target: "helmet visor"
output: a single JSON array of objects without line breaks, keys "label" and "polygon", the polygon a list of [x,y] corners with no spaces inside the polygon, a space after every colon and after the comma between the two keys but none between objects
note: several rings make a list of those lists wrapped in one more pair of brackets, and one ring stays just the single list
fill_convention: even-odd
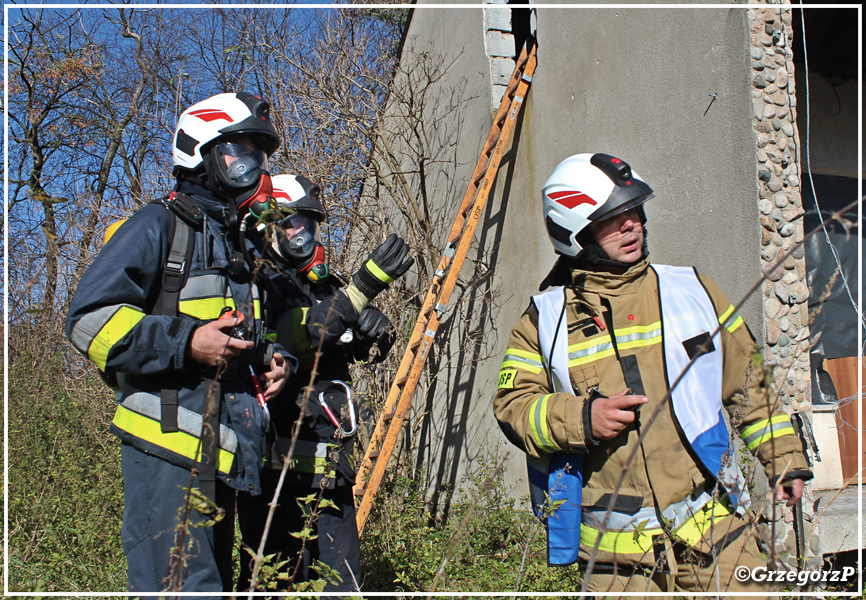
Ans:
[{"label": "helmet visor", "polygon": [[[597,222],[608,219],[642,205],[655,196],[651,191],[650,192],[639,196],[630,200],[626,201],[611,208],[607,205],[603,205],[589,216],[590,221]],[[607,208],[609,210],[603,210]]]},{"label": "helmet visor", "polygon": [[262,173],[268,170],[268,156],[261,150],[242,143],[232,142],[220,143],[216,148],[219,158],[225,166],[225,173],[229,183],[238,187],[244,187],[256,182]]},{"label": "helmet visor", "polygon": [[280,237],[280,248],[286,258],[301,259],[309,257],[313,252],[317,244],[322,242],[318,222],[314,219],[305,215],[294,213],[281,220],[278,224],[278,230]]}]

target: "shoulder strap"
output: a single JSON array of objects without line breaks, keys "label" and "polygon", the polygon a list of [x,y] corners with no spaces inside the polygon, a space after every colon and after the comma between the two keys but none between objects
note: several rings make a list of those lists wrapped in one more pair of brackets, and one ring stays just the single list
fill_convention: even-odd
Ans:
[{"label": "shoulder strap", "polygon": [[[197,203],[186,195],[173,193],[160,202],[175,216],[169,228],[169,234],[172,239],[170,251],[162,270],[161,288],[151,314],[177,317],[179,313],[179,296],[188,279],[195,246],[194,228],[199,227],[203,221],[203,214]],[[162,433],[178,432],[178,389],[170,387],[161,390],[161,407],[160,424]]]},{"label": "shoulder strap", "polygon": [[191,198],[183,194],[173,193],[161,201],[172,213],[175,217],[169,232],[172,239],[169,255],[163,267],[160,292],[151,314],[159,315],[178,316],[179,292],[187,282],[194,249],[195,238],[193,228],[199,227],[203,221],[203,213],[197,203]]}]

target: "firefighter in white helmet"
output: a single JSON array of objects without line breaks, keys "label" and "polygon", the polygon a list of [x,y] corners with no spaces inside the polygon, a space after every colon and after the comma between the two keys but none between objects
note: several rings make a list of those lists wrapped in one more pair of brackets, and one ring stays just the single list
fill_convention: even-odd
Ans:
[{"label": "firefighter in white helmet", "polygon": [[[290,375],[294,358],[277,344],[266,341],[265,330],[268,319],[265,292],[253,278],[250,252],[240,234],[249,206],[271,195],[268,159],[280,143],[265,100],[247,93],[224,93],[188,107],[179,117],[173,143],[175,190],[166,198],[143,207],[115,231],[80,281],[69,310],[66,332],[74,346],[93,362],[118,391],[118,407],[110,429],[120,440],[124,486],[123,548],[127,558],[129,591],[142,595],[167,589],[220,594],[233,590],[232,560],[236,490],[261,493],[260,470],[266,447],[267,410],[256,394],[256,382],[263,389],[263,401],[276,397]],[[190,509],[191,526],[176,527],[191,484],[209,501],[210,509]]]},{"label": "firefighter in white helmet", "polygon": [[[738,435],[761,462],[779,499],[795,503],[811,473],[791,423],[750,363],[755,340],[729,300],[712,280],[692,269],[648,263],[644,205],[654,195],[650,186],[619,158],[599,153],[570,156],[555,168],[542,193],[545,224],[559,259],[513,330],[501,368],[494,404],[495,416],[508,439],[526,453],[534,509],[546,519],[550,565],[594,562],[588,588],[599,593],[666,592],[732,590],[766,592],[770,589],[754,582],[739,583],[732,575],[735,565],[763,565],[748,489],[732,442]],[[727,409],[735,428],[727,427],[722,411]]]},{"label": "firefighter in white helmet", "polygon": [[[274,555],[277,563],[285,561],[285,578],[277,581],[279,589],[288,589],[289,585],[319,578],[327,580],[323,592],[358,592],[361,581],[360,545],[352,490],[355,476],[353,450],[356,440],[358,415],[353,397],[350,367],[357,360],[374,365],[385,359],[397,336],[387,316],[368,303],[394,279],[402,275],[413,263],[407,244],[393,235],[377,249],[350,283],[327,266],[320,228],[326,217],[319,186],[301,175],[280,174],[273,177],[273,195],[276,201],[272,227],[265,228],[264,255],[271,265],[266,271],[273,300],[272,308],[277,315],[277,340],[299,359],[299,371],[271,408],[276,438],[265,464],[262,495],[238,494],[238,517],[242,539],[241,565],[238,592],[251,589],[252,553],[257,552],[269,515],[269,505],[277,488],[285,458],[291,456],[263,554]],[[365,269],[378,275],[357,284]],[[329,576],[316,569],[317,561],[333,571]],[[309,528],[311,537],[299,539],[298,533]]]}]

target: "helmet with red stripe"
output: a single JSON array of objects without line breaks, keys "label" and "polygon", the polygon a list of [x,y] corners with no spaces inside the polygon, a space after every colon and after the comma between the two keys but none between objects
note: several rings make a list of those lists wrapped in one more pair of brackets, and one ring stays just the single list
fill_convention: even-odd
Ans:
[{"label": "helmet with red stripe", "polygon": [[261,98],[245,92],[219,94],[195,104],[181,114],[176,125],[173,146],[173,163],[175,176],[180,169],[194,171],[202,166],[205,153],[218,142],[232,135],[238,136],[244,135],[251,139],[257,148],[269,156],[273,154],[280,144],[280,138],[270,119],[270,110],[269,103]]},{"label": "helmet with red stripe", "polygon": [[542,193],[545,224],[552,243],[557,253],[575,258],[584,249],[578,238],[581,232],[593,222],[597,222],[642,205],[653,196],[653,190],[622,160],[606,154],[587,154],[574,155],[561,162],[555,169],[545,184]]},{"label": "helmet with red stripe", "polygon": [[328,276],[329,270],[325,260],[325,254],[319,224],[326,218],[325,210],[320,198],[320,186],[301,175],[280,174],[272,177],[273,197],[276,203],[278,217],[275,234],[268,249],[271,255],[281,265],[296,269],[298,273],[313,282],[320,282]]}]

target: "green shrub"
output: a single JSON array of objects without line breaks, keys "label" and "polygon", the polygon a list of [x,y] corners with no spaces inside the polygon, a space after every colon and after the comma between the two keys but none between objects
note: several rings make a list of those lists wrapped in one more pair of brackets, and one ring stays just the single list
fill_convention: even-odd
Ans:
[{"label": "green shrub", "polygon": [[17,328],[10,332],[10,362],[8,371],[9,459],[9,582],[11,590],[54,591],[122,591],[126,589],[126,565],[119,534],[122,518],[122,486],[119,445],[107,431],[114,407],[113,395],[91,370],[84,370],[78,358],[68,356],[64,339],[60,336],[40,335],[32,329]]},{"label": "green shrub", "polygon": [[448,558],[443,577],[437,583],[436,591],[513,592],[520,576],[520,591],[578,591],[581,583],[578,567],[548,568],[544,526],[536,522],[531,512],[518,506],[508,497],[502,477],[491,468],[483,467],[478,473],[467,479],[455,495],[447,520],[432,514],[426,498],[423,474],[416,477],[395,476],[384,482],[362,535],[363,589],[371,591],[413,592],[430,590],[440,566]]}]

